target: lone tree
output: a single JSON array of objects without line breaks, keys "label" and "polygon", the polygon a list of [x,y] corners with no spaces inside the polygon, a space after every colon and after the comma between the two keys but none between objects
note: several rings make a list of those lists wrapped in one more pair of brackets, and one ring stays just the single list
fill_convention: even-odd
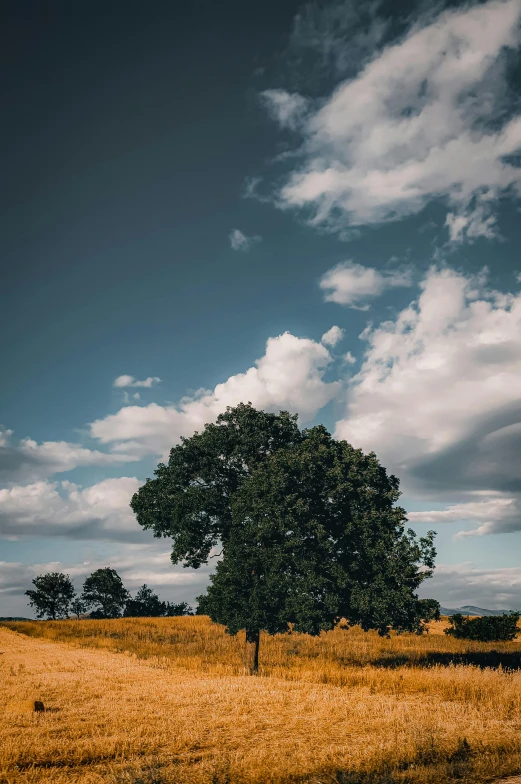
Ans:
[{"label": "lone tree", "polygon": [[124,613],[125,617],[158,617],[165,614],[165,603],[160,600],[158,595],[153,592],[145,583],[138,591],[135,598],[128,598],[125,605]]},{"label": "lone tree", "polygon": [[32,580],[35,590],[28,590],[24,593],[30,598],[28,604],[34,608],[38,619],[45,618],[49,620],[54,620],[68,616],[70,604],[75,595],[75,590],[69,575],[57,572],[52,572],[37,576]]},{"label": "lone tree", "polygon": [[225,624],[230,634],[245,628],[247,642],[251,643],[250,669],[257,671],[260,634],[262,629],[271,634],[286,631],[291,621],[294,630],[315,635],[332,628],[340,619],[386,635],[390,630],[422,632],[424,621],[436,616],[438,603],[418,599],[414,591],[431,574],[434,558],[433,533],[417,541],[412,531],[405,531],[405,511],[393,505],[399,496],[397,479],[388,476],[373,454],[366,455],[342,441],[335,441],[323,426],[304,431],[302,443],[277,452],[256,469],[237,491],[232,502],[233,534],[205,595],[199,598],[200,608],[216,621]]},{"label": "lone tree", "polygon": [[116,618],[121,616],[130,594],[124,586],[120,577],[114,569],[107,567],[97,570],[87,577],[83,587],[82,599],[87,608],[94,607],[91,617],[98,618]]},{"label": "lone tree", "polygon": [[207,612],[214,621],[225,624],[230,634],[245,628],[251,672],[257,671],[260,632],[281,633],[292,623],[297,631],[317,634],[334,626],[343,617],[350,623],[387,634],[391,626],[398,631],[422,631],[424,621],[434,616],[437,607],[419,600],[414,591],[432,572],[435,555],[432,532],[418,541],[411,530],[405,531],[405,511],[395,505],[400,495],[398,479],[387,474],[373,453],[366,455],[343,441],[335,441],[323,426],[300,431],[295,417],[283,411],[274,416],[242,404],[220,416],[217,422],[171,450],[169,464],[158,466],[155,480],[149,480],[133,497],[131,505],[141,526],[152,529],[156,535],[173,537],[172,562],[197,567],[207,562],[212,548],[220,542],[222,555],[206,595],[199,598],[199,612]]}]

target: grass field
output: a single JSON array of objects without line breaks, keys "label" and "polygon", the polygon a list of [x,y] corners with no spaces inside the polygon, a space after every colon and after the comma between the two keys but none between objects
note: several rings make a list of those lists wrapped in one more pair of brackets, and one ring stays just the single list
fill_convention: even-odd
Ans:
[{"label": "grass field", "polygon": [[[0,706],[3,718],[0,730],[0,783],[107,782],[114,784],[259,784],[266,782],[417,784],[478,783],[521,772],[521,643],[496,644],[465,643],[443,635],[444,622],[432,624],[429,636],[393,635],[389,641],[356,629],[337,629],[316,639],[297,634],[262,637],[260,677],[246,676],[242,656],[243,638],[230,637],[204,617],[3,624],[0,628]],[[45,713],[18,713],[17,704],[26,699],[43,700]]]}]

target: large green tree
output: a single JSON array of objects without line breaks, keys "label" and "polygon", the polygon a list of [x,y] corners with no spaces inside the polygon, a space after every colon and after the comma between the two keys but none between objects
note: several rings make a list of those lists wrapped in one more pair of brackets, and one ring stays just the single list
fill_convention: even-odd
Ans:
[{"label": "large green tree", "polygon": [[419,600],[415,591],[431,573],[434,559],[433,533],[417,541],[412,530],[405,531],[405,511],[395,504],[399,496],[397,479],[389,476],[374,454],[365,455],[345,442],[334,440],[324,427],[320,426],[304,432],[300,443],[279,451],[255,469],[238,490],[232,501],[233,533],[205,596],[199,598],[200,608],[234,634],[245,627],[247,640],[252,644],[251,669],[257,670],[260,630],[274,633],[287,630],[289,621],[299,631],[315,635],[334,626],[341,619],[387,635],[389,630],[422,632],[424,621],[436,616],[436,603]]},{"label": "large green tree", "polygon": [[412,531],[405,531],[406,512],[395,504],[400,496],[398,479],[386,473],[374,454],[365,455],[343,441],[335,441],[323,426],[299,431],[296,418],[284,412],[270,415],[243,404],[221,416],[217,422],[171,450],[169,464],[159,466],[154,480],[148,480],[130,502],[139,522],[158,536],[173,537],[172,562],[196,567],[208,560],[212,548],[220,542],[222,554],[206,596],[199,598],[199,612],[207,612],[215,621],[225,624],[231,634],[244,627],[251,650],[251,670],[257,670],[260,630],[274,633],[287,630],[290,622],[296,630],[315,634],[332,627],[340,618],[386,634],[391,626],[397,630],[421,631],[424,618],[432,617],[433,607],[418,599],[415,590],[431,573],[434,558],[433,533],[418,541]]},{"label": "large green tree", "polygon": [[37,617],[52,620],[68,617],[70,605],[75,595],[75,590],[69,575],[56,572],[52,572],[36,576],[32,581],[36,589],[25,592],[29,599],[28,603],[35,609]]},{"label": "large green tree", "polygon": [[122,615],[126,603],[130,594],[124,586],[120,576],[114,569],[107,567],[96,570],[85,580],[83,588],[82,599],[86,606],[93,609],[90,617],[107,618],[116,618]]}]

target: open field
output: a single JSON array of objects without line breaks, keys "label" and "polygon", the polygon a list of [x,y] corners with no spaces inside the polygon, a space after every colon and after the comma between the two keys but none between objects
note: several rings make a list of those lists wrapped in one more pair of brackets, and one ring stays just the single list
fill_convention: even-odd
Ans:
[{"label": "open field", "polygon": [[[0,729],[0,783],[107,782],[111,784],[258,784],[272,782],[417,784],[459,782],[480,783],[521,772],[521,669],[520,642],[497,644],[468,643],[443,636],[443,623],[433,624],[429,636],[404,635],[385,640],[372,633],[338,629],[316,639],[296,634],[262,638],[260,677],[244,675],[241,639],[231,638],[205,617],[11,624],[0,626],[0,707],[3,717]],[[13,703],[29,699],[43,700],[45,713],[18,713]]]}]

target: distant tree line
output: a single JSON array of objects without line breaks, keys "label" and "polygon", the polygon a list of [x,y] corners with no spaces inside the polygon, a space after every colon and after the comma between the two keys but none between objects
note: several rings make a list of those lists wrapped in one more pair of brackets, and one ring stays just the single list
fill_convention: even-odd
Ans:
[{"label": "distant tree line", "polygon": [[465,639],[485,642],[490,641],[510,641],[514,640],[518,632],[518,625],[520,617],[520,612],[511,612],[496,616],[487,616],[472,618],[466,617],[459,613],[452,615],[449,619],[450,627],[445,630],[445,634],[452,636],[458,639]]},{"label": "distant tree line", "polygon": [[69,574],[51,572],[37,576],[32,581],[34,588],[25,592],[29,599],[28,604],[34,608],[38,619],[56,620],[68,618],[73,614],[78,619],[87,612],[90,618],[147,617],[157,617],[189,615],[193,614],[192,608],[185,602],[177,603],[162,600],[145,583],[132,598],[115,569],[108,567],[96,570],[86,578],[81,595],[77,594]]}]

